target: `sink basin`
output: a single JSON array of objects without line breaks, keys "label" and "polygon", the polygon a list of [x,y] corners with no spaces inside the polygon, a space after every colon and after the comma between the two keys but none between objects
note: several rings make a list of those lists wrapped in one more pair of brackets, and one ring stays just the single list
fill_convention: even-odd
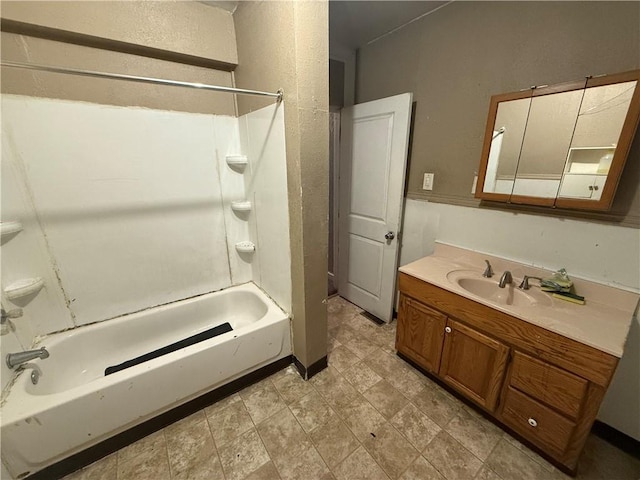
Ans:
[{"label": "sink basin", "polygon": [[489,279],[481,276],[478,272],[466,271],[453,271],[448,274],[446,278],[471,294],[499,305],[504,305],[520,307],[530,307],[540,304],[548,306],[552,305],[552,300],[545,294],[533,289],[526,291],[521,290],[515,286],[516,280],[502,288],[498,286],[499,281],[494,278]]}]

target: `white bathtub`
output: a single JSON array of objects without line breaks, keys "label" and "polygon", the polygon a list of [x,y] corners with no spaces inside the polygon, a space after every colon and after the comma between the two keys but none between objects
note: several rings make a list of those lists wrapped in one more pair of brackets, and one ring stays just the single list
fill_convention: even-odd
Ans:
[{"label": "white bathtub", "polygon": [[[239,377],[291,354],[289,318],[253,283],[235,287],[46,337],[37,345],[46,347],[50,354],[49,358],[35,361],[43,372],[37,385],[31,384],[30,369],[22,373],[11,388],[1,411],[2,458],[14,478],[41,469]],[[225,322],[231,323],[232,331],[107,376],[104,369],[206,330]]]}]

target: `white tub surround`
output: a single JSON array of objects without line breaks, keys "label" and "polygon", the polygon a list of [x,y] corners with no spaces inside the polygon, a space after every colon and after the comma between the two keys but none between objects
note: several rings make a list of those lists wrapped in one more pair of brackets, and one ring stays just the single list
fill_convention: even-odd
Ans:
[{"label": "white tub surround", "polygon": [[572,279],[577,293],[586,298],[586,305],[577,305],[563,300],[552,298],[550,294],[537,291],[536,280],[531,280],[531,288],[538,295],[542,295],[544,300],[534,305],[497,303],[471,293],[459,285],[455,280],[457,271],[462,275],[482,277],[482,273],[486,267],[485,260],[489,260],[495,273],[493,279],[497,283],[504,271],[509,270],[513,277],[513,283],[506,286],[505,291],[516,288],[525,275],[549,278],[553,272],[493,256],[436,242],[433,254],[403,266],[399,270],[404,273],[505,313],[615,356],[621,357],[637,304],[640,296],[634,293],[581,279],[573,276],[568,272]]},{"label": "white tub surround", "polygon": [[[252,201],[252,210],[249,214],[249,218],[255,218],[255,222],[250,223],[249,239],[255,244],[255,253],[251,254],[252,280],[272,297],[276,303],[287,312],[291,312],[291,263],[289,229],[289,220],[284,119],[284,111],[286,107],[282,101],[238,117],[241,143],[245,147],[249,164],[245,171],[245,193],[243,199]],[[243,241],[248,239],[239,237],[238,241]],[[250,171],[249,177],[246,170]]]},{"label": "white tub surround", "polygon": [[[2,221],[21,222],[24,231],[4,244],[8,254],[1,273],[4,288],[24,278],[43,277],[47,292],[31,304],[23,323],[32,322],[34,336],[117,317],[156,306],[252,281],[262,288],[286,311],[290,311],[291,288],[288,231],[288,207],[284,128],[284,104],[277,103],[238,118],[222,116],[115,106],[4,94],[2,101]],[[249,240],[265,252],[264,272],[257,257],[249,261],[239,256],[234,244]],[[30,332],[20,332],[21,343],[27,347],[31,344]],[[241,205],[246,211],[235,211],[231,205],[249,201]],[[238,172],[238,163],[246,167]]]},{"label": "white tub surround", "polygon": [[[14,478],[37,471],[257,369],[291,355],[289,318],[254,284],[249,283],[104,322],[97,323],[43,338],[37,346],[45,346],[51,355],[48,359],[34,361],[42,373],[37,385],[31,384],[30,369],[20,374],[10,391],[2,408],[1,431],[3,443],[3,459]],[[214,327],[229,322],[234,330],[106,376],[105,369]]]}]

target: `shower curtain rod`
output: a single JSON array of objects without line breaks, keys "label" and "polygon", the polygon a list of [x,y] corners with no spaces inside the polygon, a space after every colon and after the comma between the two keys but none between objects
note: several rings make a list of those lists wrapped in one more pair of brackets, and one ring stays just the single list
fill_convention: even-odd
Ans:
[{"label": "shower curtain rod", "polygon": [[212,85],[155,78],[86,70],[67,68],[36,64],[6,61],[1,61],[0,66],[26,69],[91,77],[133,81],[134,82],[156,84],[177,86],[215,91],[260,96],[275,97],[280,102],[283,97],[283,92],[280,88],[276,93],[245,89]]}]

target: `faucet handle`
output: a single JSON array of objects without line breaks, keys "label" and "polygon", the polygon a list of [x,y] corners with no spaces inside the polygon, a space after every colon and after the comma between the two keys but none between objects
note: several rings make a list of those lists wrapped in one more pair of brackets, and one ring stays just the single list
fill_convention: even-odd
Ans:
[{"label": "faucet handle", "polygon": [[484,272],[483,273],[483,277],[490,278],[494,275],[494,273],[491,265],[489,261],[490,260],[485,259],[487,266]]},{"label": "faucet handle", "polygon": [[1,323],[3,324],[5,323],[7,319],[13,319],[21,317],[23,314],[23,310],[20,308],[18,308],[7,311],[3,308],[1,310]]},{"label": "faucet handle", "polygon": [[542,281],[542,278],[533,276],[524,275],[523,279],[518,288],[523,289],[521,290],[526,290],[530,289],[529,280],[531,279],[535,279],[541,281]]}]

